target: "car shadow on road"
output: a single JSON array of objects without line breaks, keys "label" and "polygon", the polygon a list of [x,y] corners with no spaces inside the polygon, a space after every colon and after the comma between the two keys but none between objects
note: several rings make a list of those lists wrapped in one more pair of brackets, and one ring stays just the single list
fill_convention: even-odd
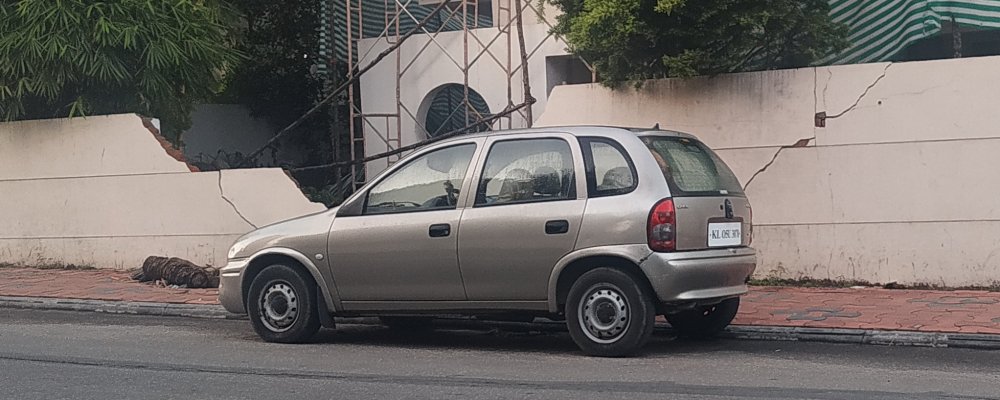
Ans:
[{"label": "car shadow on road", "polygon": [[[539,329],[506,329],[488,325],[438,328],[431,331],[401,331],[378,325],[339,325],[335,330],[323,329],[312,340],[312,344],[345,344],[361,346],[392,347],[419,349],[440,349],[511,353],[515,352],[522,353],[582,355],[567,332],[549,327],[543,327]],[[650,357],[667,357],[673,355],[731,351],[732,341],[717,339],[693,340],[678,338],[668,331],[659,330],[655,333],[649,342],[637,356]]]}]

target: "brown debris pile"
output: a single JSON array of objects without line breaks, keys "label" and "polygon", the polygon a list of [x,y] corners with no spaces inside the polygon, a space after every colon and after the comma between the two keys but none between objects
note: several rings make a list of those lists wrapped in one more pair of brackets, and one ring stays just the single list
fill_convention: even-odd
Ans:
[{"label": "brown debris pile", "polygon": [[199,266],[189,261],[175,257],[171,258],[154,256],[150,256],[144,262],[141,269],[136,271],[132,275],[132,279],[142,282],[163,282],[167,285],[173,285],[186,288],[217,288],[219,284],[219,272],[216,268]]}]

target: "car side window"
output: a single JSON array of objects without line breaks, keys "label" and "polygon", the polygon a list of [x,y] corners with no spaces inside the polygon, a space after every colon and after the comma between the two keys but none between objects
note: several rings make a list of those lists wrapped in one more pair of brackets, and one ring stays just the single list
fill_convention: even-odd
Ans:
[{"label": "car side window", "polygon": [[475,205],[480,206],[510,204],[572,199],[576,199],[574,162],[569,144],[563,139],[525,139],[496,142],[490,149],[478,187]]},{"label": "car side window", "polygon": [[379,214],[447,209],[456,209],[458,196],[477,145],[469,143],[437,150],[414,159],[384,179],[370,190],[367,196],[364,214]]},{"label": "car side window", "polygon": [[637,184],[637,175],[633,163],[618,143],[611,140],[598,138],[582,138],[581,143],[584,153],[588,185],[588,193],[590,198],[597,197],[610,196],[628,193],[634,190]]}]

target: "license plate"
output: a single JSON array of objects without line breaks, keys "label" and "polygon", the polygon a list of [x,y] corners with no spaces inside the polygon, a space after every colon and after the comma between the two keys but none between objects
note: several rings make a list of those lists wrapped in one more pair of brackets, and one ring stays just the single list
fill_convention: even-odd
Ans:
[{"label": "license plate", "polygon": [[708,223],[708,247],[720,247],[739,246],[742,242],[741,222],[728,222],[724,223]]}]

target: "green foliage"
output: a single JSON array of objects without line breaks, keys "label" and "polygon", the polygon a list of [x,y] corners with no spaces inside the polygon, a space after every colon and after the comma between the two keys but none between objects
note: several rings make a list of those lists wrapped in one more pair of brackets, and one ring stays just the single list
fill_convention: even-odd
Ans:
[{"label": "green foliage", "polygon": [[222,0],[10,0],[0,3],[0,117],[6,120],[133,112],[162,119],[167,136],[177,141],[179,133],[190,126],[190,113],[196,103],[209,99],[223,88],[224,75],[240,58],[240,53],[232,48],[230,36],[238,15]]},{"label": "green foliage", "polygon": [[800,67],[846,46],[846,27],[832,22],[828,15],[829,6],[826,0],[543,0],[560,8],[563,12],[554,30],[566,39],[572,52],[583,57],[594,66],[605,83],[613,86],[626,81],[638,82],[645,79],[704,75],[760,69]]}]

